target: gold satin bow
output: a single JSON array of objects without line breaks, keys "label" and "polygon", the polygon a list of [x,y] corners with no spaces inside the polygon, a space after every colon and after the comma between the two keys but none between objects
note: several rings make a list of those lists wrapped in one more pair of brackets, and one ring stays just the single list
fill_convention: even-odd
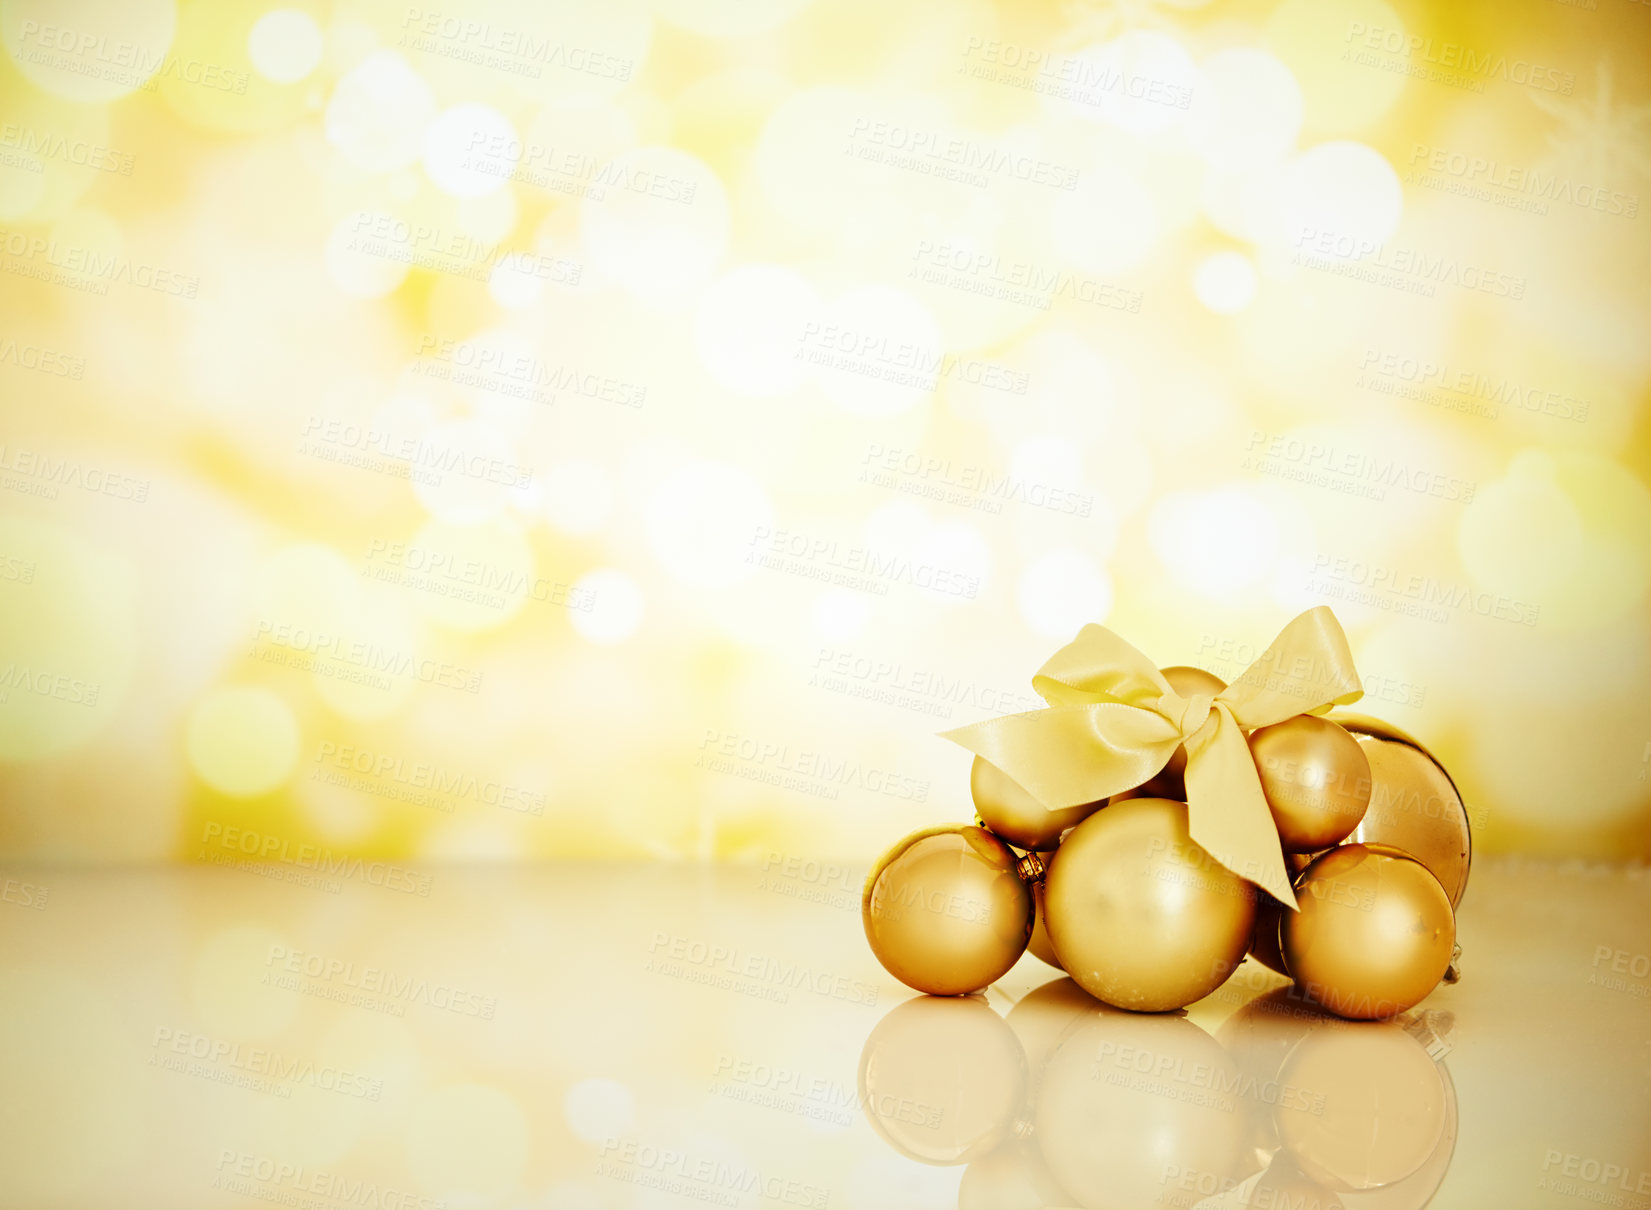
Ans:
[{"label": "gold satin bow", "polygon": [[1032,683],[1049,708],[988,720],[942,734],[1001,769],[1047,808],[1058,809],[1094,802],[1142,784],[1164,767],[1181,743],[1187,747],[1186,785],[1191,837],[1225,867],[1261,887],[1293,909],[1297,906],[1273,821],[1244,732],[1356,701],[1363,693],[1343,631],[1330,608],[1319,606],[1300,614],[1283,629],[1265,653],[1218,695],[1179,696],[1148,657],[1106,628],[1091,623],[1042,667]]}]

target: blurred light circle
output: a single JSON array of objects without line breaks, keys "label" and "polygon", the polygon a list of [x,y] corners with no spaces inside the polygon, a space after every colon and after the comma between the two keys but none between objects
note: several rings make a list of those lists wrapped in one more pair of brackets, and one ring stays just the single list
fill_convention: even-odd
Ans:
[{"label": "blurred light circle", "polygon": [[562,533],[581,537],[596,532],[607,522],[613,508],[613,485],[607,473],[593,462],[569,461],[551,468],[540,480],[544,513],[550,524]]},{"label": "blurred light circle", "polygon": [[1016,500],[1022,499],[1036,507],[1052,488],[1071,492],[1081,486],[1083,474],[1081,449],[1069,438],[1061,434],[1044,433],[1027,436],[1016,445],[1010,459],[1010,490],[1017,491]]},{"label": "blurred light circle", "polygon": [[1059,195],[1051,210],[1051,233],[1055,246],[1063,258],[1082,271],[1103,275],[1119,274],[1140,265],[1149,256],[1161,233],[1160,207],[1146,187],[1126,167],[1116,165],[1103,174],[1085,175],[1076,190]]},{"label": "blurred light circle", "polygon": [[1199,82],[1198,70],[1190,55],[1173,37],[1152,31],[1133,30],[1102,44],[1084,50],[1076,56],[1082,66],[1075,86],[1084,91],[1083,100],[1069,111],[1092,119],[1096,118],[1136,135],[1155,134],[1185,121]]},{"label": "blurred light circle", "polygon": [[[1314,129],[1333,132],[1356,131],[1371,124],[1390,109],[1407,84],[1405,54],[1379,48],[1408,46],[1406,26],[1396,11],[1381,0],[1285,0],[1273,12],[1265,28],[1266,45],[1290,68],[1302,92],[1305,116]],[[1374,40],[1377,50],[1365,45]]]},{"label": "blurred light circle", "polygon": [[570,597],[569,615],[574,629],[584,638],[600,644],[617,644],[631,637],[639,627],[646,610],[645,598],[636,580],[618,569],[605,568],[586,573],[575,582]]},{"label": "blurred light circle", "polygon": [[425,172],[438,188],[457,198],[474,198],[493,193],[506,186],[519,161],[523,148],[509,119],[489,105],[469,101],[444,110],[429,123],[423,142],[423,164]]},{"label": "blurred light circle", "polygon": [[1396,231],[1404,209],[1402,187],[1396,172],[1381,154],[1363,143],[1340,141],[1317,145],[1289,160],[1278,183],[1278,200],[1281,229],[1276,234],[1289,246],[1356,260],[1373,253]]},{"label": "blurred light circle", "polygon": [[59,98],[85,104],[102,104],[136,92],[164,66],[177,28],[174,0],[6,0],[0,7],[0,34],[14,64],[35,86]]},{"label": "blurred light circle", "polygon": [[1254,298],[1258,282],[1256,271],[1250,259],[1237,252],[1227,251],[1214,254],[1204,259],[1197,267],[1194,277],[1194,290],[1201,303],[1215,313],[1225,315],[1236,313],[1248,305]]},{"label": "blurred light circle", "polygon": [[846,411],[869,416],[893,416],[930,399],[950,356],[939,324],[929,309],[908,292],[886,285],[854,287],[842,293],[803,327],[800,357],[826,397]]},{"label": "blurred light circle", "polygon": [[728,202],[721,182],[709,166],[684,151],[668,147],[646,147],[620,155],[603,168],[597,187],[580,202],[580,229],[592,263],[611,280],[644,299],[664,300],[696,288],[709,278],[727,248],[731,226]]},{"label": "blurred light circle", "polygon": [[871,614],[871,604],[866,594],[843,588],[830,588],[817,598],[811,611],[811,616],[815,631],[823,637],[836,642],[848,641],[862,634]]},{"label": "blurred light circle", "polygon": [[766,398],[789,393],[805,379],[806,365],[799,355],[806,324],[818,314],[821,301],[807,277],[781,265],[747,264],[722,274],[700,297],[695,318],[695,345],[701,361],[720,384],[744,396]]},{"label": "blurred light circle", "polygon": [[756,568],[753,556],[760,552],[763,535],[773,533],[773,509],[765,489],[752,475],[738,466],[702,460],[682,466],[664,476],[652,491],[645,510],[649,545],[659,563],[678,581],[700,587],[723,587],[747,578]]},{"label": "blurred light circle", "polygon": [[500,306],[510,310],[521,310],[532,307],[544,294],[544,278],[529,270],[526,262],[514,259],[504,259],[496,265],[489,276],[488,289],[489,297]]},{"label": "blurred light circle", "polygon": [[517,464],[515,452],[507,438],[495,427],[474,418],[441,422],[426,431],[406,457],[414,493],[432,517],[460,524],[473,524],[493,518],[506,509],[512,489],[534,478],[532,469]]},{"label": "blurred light circle", "polygon": [[425,130],[435,111],[434,97],[426,81],[395,51],[382,50],[374,52],[340,78],[324,115],[327,139],[355,166],[370,172],[383,172],[415,163],[423,153]]},{"label": "blurred light circle", "polygon": [[918,545],[913,580],[917,587],[927,591],[943,605],[963,605],[977,600],[990,574],[992,560],[988,543],[974,526],[959,520],[936,524]]},{"label": "blurred light circle", "polygon": [[563,1100],[564,1115],[573,1134],[586,1142],[598,1143],[627,1136],[634,1125],[636,1106],[635,1097],[626,1085],[615,1079],[600,1077],[591,1077],[575,1082],[567,1091]]},{"label": "blurred light circle", "polygon": [[1277,160],[1292,150],[1303,121],[1303,102],[1299,86],[1287,66],[1268,52],[1235,46],[1215,52],[1200,65],[1200,80],[1187,117],[1187,138],[1200,154],[1214,164],[1234,167]]},{"label": "blurred light circle", "polygon": [[1104,621],[1111,608],[1113,594],[1110,579],[1089,554],[1074,549],[1058,549],[1044,554],[1027,566],[1020,578],[1017,594],[1020,615],[1036,633],[1051,640],[1068,641],[1087,623]]},{"label": "blurred light circle", "polygon": [[1228,487],[1205,491],[1189,491],[1163,496],[1151,511],[1148,537],[1159,560],[1181,586],[1232,607],[1231,595],[1265,581],[1279,550],[1279,527],[1269,507],[1259,498],[1244,488]]},{"label": "blurred light circle", "polygon": [[493,245],[502,243],[516,227],[519,211],[514,192],[508,188],[461,199],[455,209],[456,226],[464,234],[482,243]]},{"label": "blurred light circle", "polygon": [[329,235],[323,254],[328,277],[337,288],[350,297],[365,299],[381,298],[396,290],[406,278],[409,268],[406,262],[388,254],[389,248],[381,247],[369,233],[375,214],[368,211],[357,211],[340,220]]},{"label": "blurred light circle", "polygon": [[363,721],[388,718],[403,707],[422,683],[417,674],[420,637],[417,624],[403,595],[368,578],[353,610],[333,629],[320,631],[338,635],[346,649],[364,649],[369,668],[363,669],[360,661],[320,654],[311,662],[310,680],[317,697],[337,716]]},{"label": "blurred light circle", "polygon": [[294,9],[272,9],[259,18],[248,33],[247,48],[249,59],[256,70],[267,79],[280,84],[294,83],[308,76],[320,63],[324,55],[325,41],[319,26],[308,13]]},{"label": "blurred light circle", "polygon": [[199,778],[218,792],[233,797],[251,797],[273,791],[291,775],[298,758],[300,730],[288,706],[273,691],[257,686],[233,686],[212,691],[190,711],[186,732],[186,747],[191,767]]}]

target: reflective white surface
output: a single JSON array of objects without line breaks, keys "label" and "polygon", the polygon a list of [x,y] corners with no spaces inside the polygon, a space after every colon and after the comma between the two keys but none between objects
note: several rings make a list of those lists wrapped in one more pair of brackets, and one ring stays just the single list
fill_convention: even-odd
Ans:
[{"label": "reflective white surface", "polygon": [[1651,883],[1643,869],[1479,861],[1459,919],[1465,976],[1396,1022],[1357,1025],[1324,1018],[1253,963],[1184,1015],[1136,1016],[1103,1009],[1030,955],[982,998],[916,999],[877,967],[860,932],[858,870],[775,855],[764,865],[431,867],[425,879],[380,880],[371,867],[324,876],[290,867],[7,871],[0,917],[0,1076],[8,1093],[0,1150],[4,1206],[573,1207],[1181,1207],[1651,1207]]}]

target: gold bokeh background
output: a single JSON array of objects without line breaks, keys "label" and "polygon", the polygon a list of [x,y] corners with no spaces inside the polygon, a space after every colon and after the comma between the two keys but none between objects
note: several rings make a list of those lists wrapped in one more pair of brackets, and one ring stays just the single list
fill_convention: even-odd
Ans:
[{"label": "gold bokeh background", "polygon": [[1483,847],[1611,858],[1651,852],[1651,496],[1646,492],[1651,8],[1636,2],[1390,5],[1379,0],[1066,4],[692,0],[448,4],[5,0],[0,11],[0,854],[39,861],[666,858],[818,853],[867,860],[903,831],[968,814],[967,757],[934,732],[1033,704],[1030,673],[1085,621],[1104,621],[1156,658],[1234,676],[1298,610],[1330,603],[1350,634],[1373,712],[1427,739],[1462,785]]}]

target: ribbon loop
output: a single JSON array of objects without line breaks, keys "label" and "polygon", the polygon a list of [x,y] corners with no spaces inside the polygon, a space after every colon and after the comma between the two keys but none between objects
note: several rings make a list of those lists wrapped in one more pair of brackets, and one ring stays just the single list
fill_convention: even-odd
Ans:
[{"label": "ribbon loop", "polygon": [[1047,808],[1056,810],[1098,801],[1142,784],[1162,769],[1181,744],[1187,748],[1186,784],[1191,837],[1226,867],[1294,909],[1296,905],[1275,828],[1245,736],[1248,730],[1353,702],[1363,695],[1346,637],[1332,611],[1321,605],[1291,620],[1260,658],[1218,695],[1179,696],[1149,658],[1105,627],[1089,624],[1041,668],[1032,683],[1049,708],[994,719],[945,732],[945,736],[1000,768]]}]

